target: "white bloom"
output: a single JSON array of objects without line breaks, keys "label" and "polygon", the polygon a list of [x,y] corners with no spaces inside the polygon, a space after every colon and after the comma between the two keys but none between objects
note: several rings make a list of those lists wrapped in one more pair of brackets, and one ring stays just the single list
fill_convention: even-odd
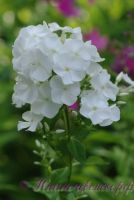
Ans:
[{"label": "white bloom", "polygon": [[35,26],[29,26],[25,28],[22,28],[19,34],[19,35],[16,40],[13,47],[13,55],[16,59],[17,58],[23,54],[23,53],[29,49],[32,49],[37,46],[38,42],[44,38],[45,38],[46,35],[50,33],[50,31],[46,26],[42,25],[39,25]]},{"label": "white bloom", "polygon": [[101,70],[103,71],[99,71],[101,72],[92,77],[91,82],[91,86],[96,90],[100,92],[109,99],[113,100],[114,102],[116,99],[116,97],[119,91],[119,88],[114,84],[110,81],[110,76],[107,72],[106,70]]},{"label": "white bloom", "polygon": [[120,120],[120,110],[115,104],[111,106],[105,110],[104,109],[105,116],[104,114],[104,119],[100,124],[100,126],[108,126],[112,124],[114,122],[116,122]]},{"label": "white bloom", "polygon": [[70,53],[66,54],[60,54],[55,56],[55,63],[53,69],[56,74],[60,76],[64,84],[70,84],[81,81],[85,76],[86,75],[84,67],[85,66],[85,62],[83,60],[74,58]]},{"label": "white bloom", "polygon": [[60,30],[64,33],[71,33],[71,38],[73,38],[77,39],[82,40],[82,35],[80,27],[72,28],[68,26],[62,27],[58,25],[58,24],[54,22],[55,23],[49,23],[48,25],[51,31],[54,32]]},{"label": "white bloom", "polygon": [[60,77],[56,76],[55,76],[51,79],[50,83],[52,96],[52,100],[56,103],[61,104],[65,104],[69,106],[73,104],[75,101],[76,103],[77,97],[80,93],[80,84],[78,83],[76,83],[68,85],[64,85]]},{"label": "white bloom", "polygon": [[61,106],[60,104],[55,104],[57,103],[52,102],[51,93],[51,89],[49,83],[50,82],[46,82],[42,84],[39,88],[39,95],[37,100],[32,104],[31,103],[31,108],[32,112],[36,114],[40,114],[44,116],[49,118],[53,118],[58,112]]},{"label": "white bloom", "polygon": [[113,106],[108,107],[108,103],[105,97],[101,94],[95,91],[91,90],[82,95],[81,104],[80,113],[87,118],[89,118],[92,122],[94,125],[98,124],[102,126],[106,126],[111,124],[114,121],[118,121],[120,118],[120,112],[118,108],[119,107]]},{"label": "white bloom", "polygon": [[29,76],[30,79],[34,81],[41,81],[41,82],[46,80],[51,76],[52,72],[52,62],[49,57],[45,55],[42,51],[37,48],[34,49],[29,51],[28,51],[24,54],[22,56],[15,64],[15,59],[14,62],[14,66],[17,71],[22,73],[27,76]]},{"label": "white bloom", "polygon": [[35,84],[29,79],[23,76],[21,76],[19,75],[16,80],[17,80],[15,85],[14,88],[14,93],[12,99],[13,97],[13,104],[14,104],[18,107],[20,107],[26,103],[32,103],[37,99],[38,95],[38,86]]},{"label": "white bloom", "polygon": [[101,65],[99,65],[99,64],[94,62],[90,62],[87,68],[86,69],[87,74],[91,76],[89,77],[92,77],[96,75],[103,70],[102,69]]},{"label": "white bloom", "polygon": [[[110,99],[115,101],[119,91],[118,87],[110,81],[110,75],[97,63],[104,60],[99,54],[96,47],[90,43],[92,41],[84,42],[82,39],[81,28],[73,28],[68,26],[62,27],[55,23],[46,24],[44,21],[43,25],[31,26],[22,29],[19,34],[13,46],[13,68],[17,73],[17,77],[12,100],[16,107],[21,107],[27,103],[30,104],[31,110],[23,115],[24,122],[19,122],[18,128],[19,130],[26,128],[31,131],[35,131],[43,117],[52,118],[56,116],[60,109],[64,104],[70,106],[75,103],[77,99],[81,99],[81,104],[80,113],[91,120],[93,124],[99,124],[102,126],[110,125],[114,121],[119,120],[119,114],[120,116],[119,108],[115,105],[109,106],[108,101]],[[134,83],[126,74],[121,73],[117,78],[117,85],[122,79],[127,82],[130,86],[125,92],[129,93],[133,89]],[[83,87],[87,91],[82,91]],[[87,90],[90,86],[91,90]]]},{"label": "white bloom", "polygon": [[[106,60],[103,58],[101,58],[97,50],[96,46],[92,45],[90,41],[87,41],[86,43],[85,41],[84,48],[81,49],[81,56],[83,54],[86,60],[87,59],[88,61],[88,59],[93,62],[100,62]],[[90,59],[89,57],[90,55]]]},{"label": "white bloom", "polygon": [[80,58],[86,61],[91,62],[99,62],[105,60],[103,59],[102,59],[99,55],[97,51],[97,48],[89,42],[85,42],[85,44],[82,40],[74,39],[68,38],[70,39],[66,39],[64,43],[64,48],[62,52],[66,53],[68,52],[72,52],[75,56]]},{"label": "white bloom", "polygon": [[64,47],[63,52],[66,53],[71,52],[69,51],[73,52],[76,56],[80,56],[81,54],[80,50],[84,45],[83,41],[82,40],[74,39],[68,38],[70,39],[66,39],[64,43]]},{"label": "white bloom", "polygon": [[56,54],[55,53],[61,52],[63,49],[63,44],[60,38],[57,34],[53,33],[52,33],[48,35],[46,35],[48,36],[44,38],[43,41],[42,40],[39,44],[39,47],[44,53],[45,54],[49,56],[50,58],[51,56],[51,61],[52,59],[53,61],[52,56]]},{"label": "white bloom", "polygon": [[22,118],[26,121],[19,121],[18,126],[18,130],[27,129],[28,131],[35,132],[37,128],[39,125],[39,124],[43,118],[43,117],[42,115],[38,115],[31,112],[32,111],[28,111],[24,113],[23,112]]},{"label": "white bloom", "polygon": [[125,73],[121,72],[117,77],[116,79],[116,83],[118,83],[122,81],[122,80],[126,82],[128,84],[132,86],[134,86],[134,81]]}]

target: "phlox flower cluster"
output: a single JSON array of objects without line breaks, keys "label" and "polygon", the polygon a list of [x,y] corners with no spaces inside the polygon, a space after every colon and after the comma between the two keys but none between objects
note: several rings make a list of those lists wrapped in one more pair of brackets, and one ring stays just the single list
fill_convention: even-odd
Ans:
[{"label": "phlox flower cluster", "polygon": [[26,104],[30,104],[30,110],[21,115],[24,121],[19,121],[17,130],[26,129],[34,132],[44,118],[52,118],[56,116],[63,105],[70,106],[78,101],[80,106],[78,111],[83,116],[91,120],[94,125],[107,126],[111,124],[111,123],[120,119],[120,111],[115,102],[119,91],[118,86],[110,81],[110,76],[106,70],[102,68],[99,62],[103,61],[104,59],[100,57],[96,47],[90,41],[84,42],[82,38],[81,28],[61,27],[56,23],[46,24],[44,21],[43,25],[31,26],[24,28],[22,28],[13,46],[13,68],[17,73],[16,82],[12,99],[16,107],[21,107]]}]

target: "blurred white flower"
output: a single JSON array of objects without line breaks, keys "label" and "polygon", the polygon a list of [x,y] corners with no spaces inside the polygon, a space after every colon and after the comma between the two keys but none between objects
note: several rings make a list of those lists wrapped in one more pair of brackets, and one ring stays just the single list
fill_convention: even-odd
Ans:
[{"label": "blurred white flower", "polygon": [[90,41],[86,41],[88,42],[85,42],[84,47],[81,51],[82,51],[81,54],[84,54],[87,58],[88,59],[90,55],[90,61],[95,62],[101,62],[105,60],[104,58],[101,58],[97,50],[96,46],[92,45]]},{"label": "blurred white flower", "polygon": [[111,124],[113,121],[117,121],[120,119],[120,115],[119,108],[116,106],[109,106],[106,98],[102,94],[98,92],[93,90],[90,90],[85,93],[83,93],[81,100],[81,104],[80,113],[87,118],[89,118],[92,122],[94,125],[99,124],[102,126],[106,126]]},{"label": "blurred white flower", "polygon": [[38,86],[35,84],[29,79],[21,75],[19,75],[16,80],[16,83],[14,87],[13,102],[17,107],[21,107],[23,105],[27,103],[32,103],[37,99],[38,95]]},{"label": "blurred white flower", "polygon": [[25,121],[19,122],[18,127],[19,130],[26,128],[31,131],[35,131],[43,117],[52,118],[56,116],[63,105],[70,106],[74,104],[77,100],[81,102],[80,111],[77,108],[77,112],[91,120],[94,125],[98,124],[102,126],[110,125],[113,121],[118,121],[120,117],[120,112],[116,104],[112,105],[111,99],[114,102],[119,94],[118,84],[122,79],[130,85],[126,90],[120,90],[123,94],[129,93],[133,89],[134,83],[127,75],[122,73],[117,77],[116,82],[117,84],[111,83],[110,76],[107,71],[102,68],[98,63],[104,60],[99,54],[96,47],[90,41],[84,42],[82,38],[81,28],[73,28],[68,26],[62,27],[55,23],[56,22],[48,24],[44,22],[43,25],[31,26],[22,28],[13,46],[13,67],[17,74],[16,83],[14,87],[14,92],[12,98],[13,103],[17,107],[21,107],[26,104],[29,104],[31,110],[22,115]]},{"label": "blurred white flower", "polygon": [[134,86],[134,82],[126,73],[120,72],[120,73],[116,78],[116,82],[117,84],[121,82],[122,80],[126,82],[128,84],[132,86]]},{"label": "blurred white flower", "polygon": [[102,71],[102,69],[101,65],[97,64],[99,63],[94,62],[90,62],[87,68],[86,69],[87,74],[91,77],[92,77]]},{"label": "blurred white flower", "polygon": [[23,53],[29,49],[34,49],[32,48],[36,47],[40,40],[41,41],[47,34],[51,33],[49,29],[46,26],[42,25],[38,25],[36,26],[29,26],[21,29],[21,30],[13,46],[13,55],[16,59],[17,58],[23,54]]},{"label": "blurred white flower", "polygon": [[55,21],[54,23],[49,23],[48,25],[50,29],[50,31],[54,32],[57,31],[61,30],[63,33],[71,33],[71,38],[82,40],[82,35],[80,27],[72,28],[68,26],[63,27],[59,26],[59,23],[58,25]]},{"label": "blurred white flower", "polygon": [[44,116],[44,117],[53,118],[58,112],[61,106],[59,102],[59,104],[57,104],[52,101],[51,94],[51,89],[49,83],[50,82],[44,82],[39,88],[39,94],[38,98],[35,102],[31,104],[31,111],[36,114],[40,114]]},{"label": "blurred white flower", "polygon": [[53,33],[49,34],[48,33],[47,37],[46,37],[41,41],[40,41],[39,45],[38,45],[40,49],[44,52],[44,54],[50,57],[51,59],[52,60],[53,60],[53,56],[57,53],[61,52],[63,49],[63,44],[60,38],[57,34]]},{"label": "blurred white flower", "polygon": [[[103,115],[104,114],[103,118],[102,116],[103,120],[100,124],[100,126],[108,126],[112,124],[114,122],[116,122],[120,120],[120,110],[115,104],[103,110],[104,111]],[[99,113],[98,114],[99,116]]]},{"label": "blurred white flower", "polygon": [[73,104],[75,101],[76,103],[77,97],[80,93],[80,84],[78,83],[76,83],[68,85],[64,85],[61,78],[57,76],[55,76],[51,79],[50,83],[52,96],[52,100],[56,103],[65,104],[69,106]]},{"label": "blurred white flower", "polygon": [[114,84],[110,81],[110,76],[107,72],[106,70],[103,70],[99,72],[99,73],[92,77],[91,82],[91,86],[96,90],[103,94],[103,95],[109,99],[113,100],[114,102],[116,99],[116,97],[119,91],[119,88]]},{"label": "blurred white flower", "polygon": [[34,49],[29,51],[28,51],[24,54],[22,56],[20,60],[17,64],[16,67],[19,72],[23,73],[23,75],[28,76],[30,77],[28,78],[34,81],[38,81],[42,82],[49,79],[48,78],[52,75],[52,62],[50,58],[50,57],[47,56],[41,51],[37,48]]},{"label": "blurred white flower", "polygon": [[76,82],[80,82],[85,76],[86,75],[84,67],[85,66],[85,62],[82,60],[78,58],[78,59],[75,58],[69,53],[65,54],[60,54],[55,56],[55,60],[54,69],[53,69],[56,74],[60,76],[64,84],[71,84]]},{"label": "blurred white flower", "polygon": [[18,126],[18,130],[27,129],[28,131],[35,132],[37,128],[39,125],[39,124],[43,118],[43,117],[42,115],[38,115],[31,112],[32,111],[28,111],[24,113],[23,112],[22,118],[26,121],[19,121]]}]

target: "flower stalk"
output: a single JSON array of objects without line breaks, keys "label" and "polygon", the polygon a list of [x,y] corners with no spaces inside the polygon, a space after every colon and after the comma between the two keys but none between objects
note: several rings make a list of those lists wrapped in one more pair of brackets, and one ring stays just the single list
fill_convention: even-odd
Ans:
[{"label": "flower stalk", "polygon": [[[68,141],[67,142],[69,143],[71,139],[70,128],[70,120],[69,115],[68,108],[66,105],[64,108],[64,120],[66,132]],[[69,171],[68,180],[68,184],[70,182],[72,171],[72,156],[70,152],[69,153]]]}]

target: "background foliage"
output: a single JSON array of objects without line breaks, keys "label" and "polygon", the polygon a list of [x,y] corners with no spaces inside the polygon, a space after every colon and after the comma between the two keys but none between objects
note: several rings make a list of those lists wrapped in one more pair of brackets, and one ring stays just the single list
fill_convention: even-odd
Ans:
[{"label": "background foliage", "polygon": [[[104,37],[106,43],[105,48],[100,49],[100,54],[106,58],[104,65],[113,76],[116,74],[114,61],[125,47],[134,45],[134,0],[76,0],[71,6],[78,10],[78,14],[62,9],[58,6],[62,1],[28,0],[0,0],[0,200],[20,200],[25,198],[30,200],[39,199],[47,199],[44,195],[32,192],[33,191],[25,187],[23,180],[29,181],[37,177],[43,177],[47,174],[42,166],[34,165],[33,162],[40,159],[32,152],[35,147],[35,138],[40,138],[40,134],[22,133],[18,133],[17,128],[17,121],[21,118],[21,114],[24,110],[15,109],[11,102],[11,98],[13,90],[14,79],[15,75],[12,68],[12,55],[11,51],[13,43],[20,29],[25,26],[32,24],[39,24],[44,20],[47,22],[57,22],[63,25],[67,25],[75,27],[80,26],[85,37],[91,37],[92,31],[97,30],[99,35],[96,42],[99,46],[100,38]],[[77,183],[87,183],[85,182],[115,184],[121,182],[128,183],[134,180],[134,161],[133,157],[134,147],[134,95],[126,98],[127,104],[122,107],[122,112],[121,121],[109,127],[105,128],[96,127],[90,130],[82,129],[76,132],[76,128],[74,126],[74,133],[78,138],[82,140],[87,153],[87,160],[85,163],[75,167],[73,170],[72,182]],[[116,196],[109,192],[96,192],[90,191],[87,197],[81,197],[81,194],[78,195],[80,199],[103,200],[108,199],[124,199],[133,200],[133,192],[126,196],[121,194]],[[64,150],[64,139],[59,134],[57,137],[61,137],[61,141],[57,144],[61,150]],[[55,168],[62,167],[62,160],[58,159]],[[134,61],[131,59],[131,64],[132,72],[131,76],[134,77]],[[45,194],[52,199],[58,198],[57,194]],[[71,200],[76,199],[73,194],[69,194],[66,198]],[[129,71],[128,65],[122,67],[125,71]],[[131,57],[134,56],[133,51]],[[64,179],[64,175],[60,180]],[[57,178],[54,173],[54,178]],[[61,170],[60,174],[63,175]]]}]

